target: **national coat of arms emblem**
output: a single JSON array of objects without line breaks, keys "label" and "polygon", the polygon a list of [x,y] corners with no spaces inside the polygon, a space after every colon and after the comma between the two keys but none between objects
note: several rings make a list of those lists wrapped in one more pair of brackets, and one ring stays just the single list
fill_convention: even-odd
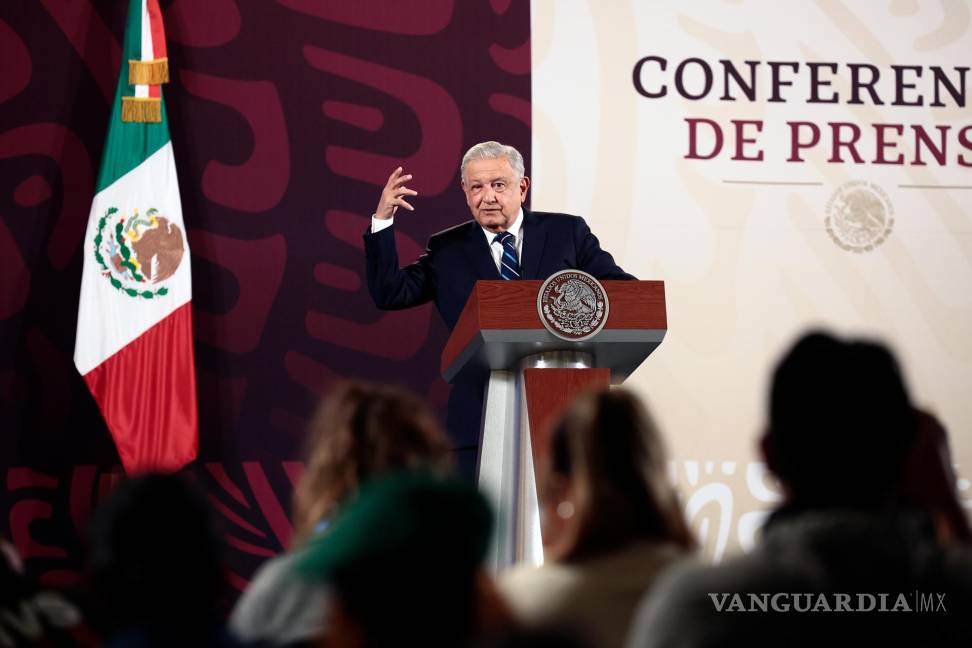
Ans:
[{"label": "national coat of arms emblem", "polygon": [[838,188],[827,203],[825,226],[828,233],[834,242],[844,250],[859,253],[872,250],[883,242],[891,233],[894,223],[894,210],[886,193],[874,183],[862,181],[851,181]]},{"label": "national coat of arms emblem", "polygon": [[165,296],[169,292],[164,282],[174,275],[182,261],[185,251],[183,232],[179,227],[160,214],[157,209],[149,208],[143,217],[136,208],[127,219],[116,207],[109,207],[98,222],[94,243],[94,256],[102,274],[113,287],[131,297],[149,299]]},{"label": "national coat of arms emblem", "polygon": [[609,312],[609,303],[606,291],[597,279],[587,273],[577,270],[565,270],[554,274],[543,283],[538,295],[537,306],[540,318],[546,328],[553,334],[562,339],[573,341],[581,341],[594,337],[605,325]]}]

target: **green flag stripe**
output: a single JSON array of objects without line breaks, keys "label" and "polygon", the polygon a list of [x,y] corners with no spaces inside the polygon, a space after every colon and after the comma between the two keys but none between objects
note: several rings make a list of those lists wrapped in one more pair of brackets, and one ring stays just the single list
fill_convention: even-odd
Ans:
[{"label": "green flag stripe", "polygon": [[123,96],[134,96],[134,87],[128,83],[128,60],[141,58],[141,0],[130,0],[120,70],[95,192],[100,192],[140,164],[170,140],[164,96],[161,108],[161,123],[126,123],[121,120]]}]

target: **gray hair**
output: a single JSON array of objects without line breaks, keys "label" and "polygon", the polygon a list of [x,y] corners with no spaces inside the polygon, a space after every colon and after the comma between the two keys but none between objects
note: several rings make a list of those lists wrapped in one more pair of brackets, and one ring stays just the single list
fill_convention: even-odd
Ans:
[{"label": "gray hair", "polygon": [[466,169],[469,161],[480,159],[492,159],[507,158],[515,176],[514,180],[517,182],[525,176],[525,170],[523,158],[519,151],[512,146],[502,144],[495,141],[485,141],[471,147],[462,158],[460,170],[462,180],[466,181]]}]

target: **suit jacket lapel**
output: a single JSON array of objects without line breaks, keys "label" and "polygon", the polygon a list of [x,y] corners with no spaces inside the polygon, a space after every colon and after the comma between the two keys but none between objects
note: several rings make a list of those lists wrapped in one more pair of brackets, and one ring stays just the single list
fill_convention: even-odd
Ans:
[{"label": "suit jacket lapel", "polygon": [[524,207],[523,244],[520,262],[522,279],[537,279],[546,277],[539,277],[539,270],[545,242],[546,232],[540,218]]},{"label": "suit jacket lapel", "polygon": [[465,242],[466,256],[473,268],[474,274],[477,279],[501,279],[484,234],[481,227],[473,220]]}]

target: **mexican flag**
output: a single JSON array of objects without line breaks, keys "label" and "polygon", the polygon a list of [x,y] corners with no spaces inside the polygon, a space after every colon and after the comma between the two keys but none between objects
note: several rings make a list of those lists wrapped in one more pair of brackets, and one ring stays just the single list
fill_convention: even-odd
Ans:
[{"label": "mexican flag", "polygon": [[115,442],[125,470],[130,474],[152,470],[175,471],[196,457],[198,446],[197,407],[192,334],[190,260],[166,112],[159,87],[169,79],[165,40],[158,0],[130,0],[124,42],[122,65],[83,248],[84,259],[74,358],[76,365],[97,402]]}]

